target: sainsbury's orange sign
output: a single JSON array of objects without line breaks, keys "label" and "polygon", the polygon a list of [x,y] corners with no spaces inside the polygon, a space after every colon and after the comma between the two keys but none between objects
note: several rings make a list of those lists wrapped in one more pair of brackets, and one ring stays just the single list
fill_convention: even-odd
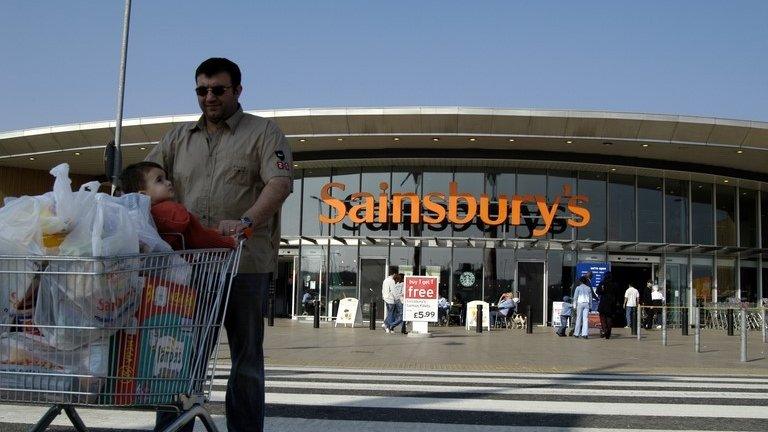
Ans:
[{"label": "sainsbury's orange sign", "polygon": [[[446,221],[455,224],[467,224],[478,218],[486,225],[497,226],[507,222],[512,225],[521,225],[522,221],[521,213],[524,206],[536,205],[541,221],[531,233],[535,236],[542,236],[549,232],[557,214],[564,211],[559,217],[567,219],[567,225],[578,228],[588,226],[590,219],[590,212],[584,205],[589,202],[586,195],[572,195],[570,185],[565,185],[560,196],[555,197],[552,202],[547,202],[546,197],[539,195],[499,195],[495,202],[485,193],[478,198],[469,193],[459,192],[458,182],[449,182],[449,194],[441,192],[430,192],[420,196],[413,192],[396,192],[388,193],[389,185],[385,182],[380,183],[378,197],[369,192],[352,193],[344,200],[331,196],[333,188],[344,192],[346,185],[339,182],[330,182],[321,187],[320,199],[334,210],[331,216],[320,214],[319,219],[321,223],[332,224],[340,223],[346,216],[351,223],[412,223],[440,224]],[[408,204],[411,210],[407,221],[404,220],[403,205]]]}]

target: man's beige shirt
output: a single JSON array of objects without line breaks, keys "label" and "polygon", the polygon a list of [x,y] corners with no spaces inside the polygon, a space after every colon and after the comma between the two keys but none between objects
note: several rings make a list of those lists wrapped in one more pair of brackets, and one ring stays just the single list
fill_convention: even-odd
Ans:
[{"label": "man's beige shirt", "polygon": [[[203,225],[216,228],[221,220],[239,220],[256,201],[267,182],[274,177],[292,177],[292,156],[286,137],[273,121],[245,113],[240,109],[228,119],[218,133],[209,136],[202,116],[197,122],[178,125],[168,132],[145,159],[163,165],[173,182],[177,200],[198,217]],[[280,234],[280,214],[278,210],[275,215],[266,225],[255,228],[253,236],[247,241],[241,258],[240,273],[262,273],[275,272]]]}]

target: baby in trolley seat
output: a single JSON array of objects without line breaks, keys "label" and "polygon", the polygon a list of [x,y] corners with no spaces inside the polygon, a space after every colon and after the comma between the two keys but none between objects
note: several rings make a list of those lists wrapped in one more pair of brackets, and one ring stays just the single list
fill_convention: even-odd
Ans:
[{"label": "baby in trolley seat", "polygon": [[172,183],[167,178],[167,174],[163,167],[156,163],[146,161],[130,165],[124,169],[120,177],[121,186],[124,193],[132,193],[137,192],[149,196],[151,200],[151,213],[161,237],[175,250],[187,248],[191,249],[214,248],[236,248],[236,243],[235,237],[221,235],[217,230],[203,226],[195,215],[190,212],[181,204],[173,201],[175,194]]}]

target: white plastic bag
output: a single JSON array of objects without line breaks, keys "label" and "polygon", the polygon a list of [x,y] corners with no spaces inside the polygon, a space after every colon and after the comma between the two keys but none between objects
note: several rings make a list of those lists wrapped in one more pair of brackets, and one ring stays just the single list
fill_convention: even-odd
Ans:
[{"label": "white plastic bag", "polygon": [[[41,236],[39,225],[40,205],[39,201],[32,197],[24,196],[7,202],[5,206],[0,209],[0,255],[13,255],[17,257],[6,257],[0,259],[0,324],[9,324],[21,312],[16,309],[17,303],[26,296],[27,290],[32,289],[32,282],[35,276],[33,272],[39,268],[39,263],[29,257],[37,255],[42,255]],[[0,327],[0,334],[6,331],[8,327]]]},{"label": "white plastic bag", "polygon": [[[34,321],[40,328],[43,337],[49,345],[62,350],[73,350],[99,339],[108,337],[129,323],[137,310],[143,282],[136,271],[123,271],[126,269],[133,270],[137,264],[134,260],[120,260],[107,263],[96,261],[53,261],[42,275],[35,310]],[[100,275],[74,274],[61,274],[57,272],[98,273],[107,273]]]},{"label": "white plastic bag", "polygon": [[[121,205],[127,209],[129,218],[135,229],[139,239],[141,253],[160,252],[174,253],[172,247],[162,239],[158,233],[150,211],[151,205],[151,200],[147,195],[132,193],[117,197],[106,196],[102,198]],[[147,260],[147,264],[155,267],[160,262],[172,266],[173,270],[163,269],[165,280],[183,285],[188,285],[191,277],[191,267],[180,255],[174,254],[160,260],[154,259]]]},{"label": "white plastic bag", "polygon": [[71,181],[69,177],[69,164],[63,163],[51,169],[50,174],[55,177],[53,191],[42,196],[53,201],[53,215],[47,222],[43,234],[66,232],[71,231],[78,222],[81,216],[88,211],[94,203],[93,199],[97,192],[100,183],[96,181],[90,182],[85,184],[80,187],[79,191],[73,192],[71,186]]},{"label": "white plastic bag", "polygon": [[65,256],[81,256],[104,257],[133,254],[139,254],[139,239],[134,224],[131,220],[127,208],[117,203],[108,195],[99,193],[94,196],[95,205],[82,215],[72,231],[62,243],[60,247],[61,254]]},{"label": "white plastic bag", "polygon": [[103,198],[125,207],[128,212],[128,216],[137,233],[141,247],[140,248],[142,252],[172,252],[172,247],[162,239],[158,233],[151,214],[151,200],[149,196],[136,193],[131,193],[118,197],[113,197],[106,195]]},{"label": "white plastic bag", "polygon": [[6,374],[0,374],[0,398],[7,397],[13,399],[30,396],[30,391],[41,390],[41,397],[47,400],[70,403],[91,403],[97,398],[102,384],[108,372],[109,360],[109,339],[103,339],[74,351],[60,351],[49,345],[39,336],[27,333],[15,332],[0,336],[0,370],[10,372]]},{"label": "white plastic bag", "polygon": [[[103,194],[96,194],[95,206],[82,216],[76,226],[60,246],[61,255],[72,257],[104,257],[95,259],[52,261],[42,276],[35,313],[35,322],[42,326],[41,331],[48,344],[60,349],[72,350],[103,336],[108,335],[127,324],[137,308],[137,297],[142,284],[139,274],[139,246],[138,235],[125,207],[116,203]],[[67,326],[95,327],[100,330],[71,328]],[[107,257],[122,257],[116,260]]]}]

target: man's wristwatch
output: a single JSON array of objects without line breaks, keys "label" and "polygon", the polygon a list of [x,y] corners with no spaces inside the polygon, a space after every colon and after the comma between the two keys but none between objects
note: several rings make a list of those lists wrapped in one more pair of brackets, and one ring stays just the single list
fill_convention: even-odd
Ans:
[{"label": "man's wristwatch", "polygon": [[252,219],[246,216],[243,216],[240,220],[240,222],[249,228],[252,227],[253,223]]}]

